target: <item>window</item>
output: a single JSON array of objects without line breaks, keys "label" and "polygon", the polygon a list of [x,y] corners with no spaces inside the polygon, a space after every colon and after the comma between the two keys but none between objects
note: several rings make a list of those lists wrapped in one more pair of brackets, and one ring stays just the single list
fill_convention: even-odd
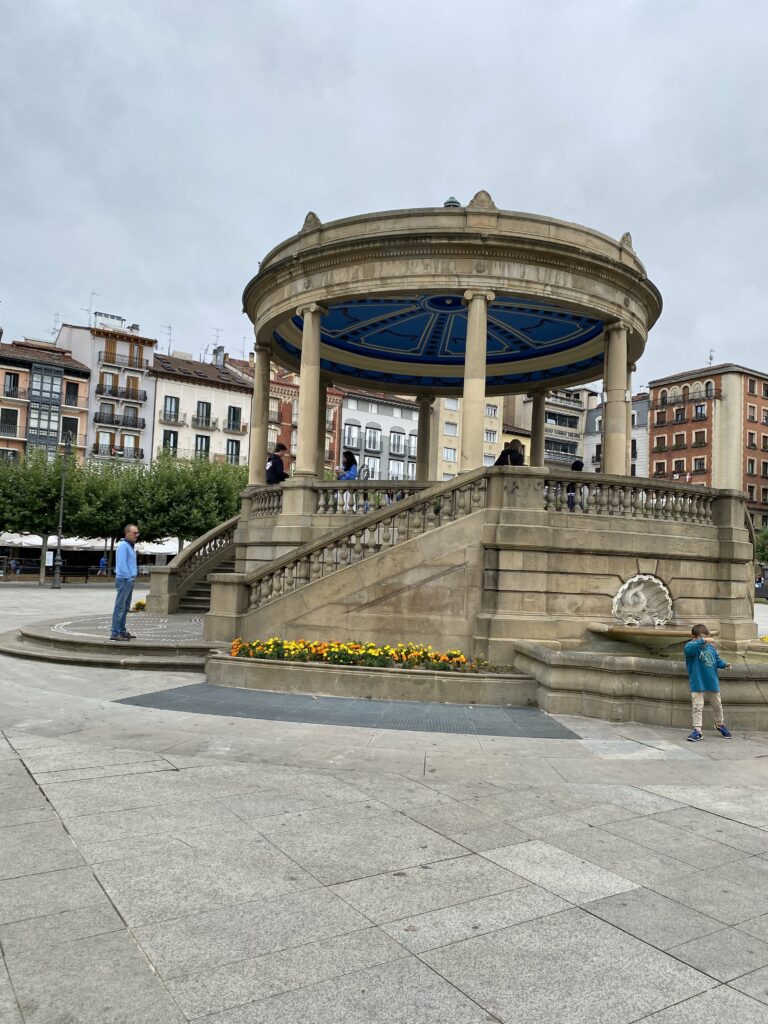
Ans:
[{"label": "window", "polygon": [[356,398],[346,398],[346,407],[351,410],[358,410],[358,403]]},{"label": "window", "polygon": [[210,451],[210,435],[195,435],[195,456],[198,458],[208,459]]},{"label": "window", "polygon": [[326,409],[326,430],[332,431],[334,427],[335,411],[334,409]]},{"label": "window", "polygon": [[15,438],[17,435],[18,419],[18,410],[14,409],[0,409],[0,437],[9,438]]},{"label": "window", "polygon": [[[656,425],[663,425],[667,423],[666,411],[659,411],[656,415]],[[598,429],[600,429],[599,422],[598,424]]]},{"label": "window", "polygon": [[[602,427],[602,417],[598,417],[597,416],[595,429],[597,432],[601,431]],[[662,413],[658,415],[666,415]]]},{"label": "window", "polygon": [[178,451],[178,431],[174,430],[163,430],[162,445],[163,449],[174,454]]},{"label": "window", "polygon": [[32,402],[29,408],[28,434],[37,437],[45,437],[57,440],[59,432],[59,407],[48,405],[43,405]]},{"label": "window", "polygon": [[756,459],[748,459],[746,471],[747,475],[753,476],[756,475]]},{"label": "window", "polygon": [[458,410],[459,406],[459,402],[458,398],[452,397],[448,397],[444,399],[445,405],[446,410],[454,411]]},{"label": "window", "polygon": [[268,426],[268,451],[273,452],[277,444],[278,432],[278,428],[273,426]]},{"label": "window", "polygon": [[333,437],[329,434],[325,434],[325,447],[324,456],[326,460],[331,460],[333,456]]},{"label": "window", "polygon": [[294,425],[298,423],[299,407],[299,398],[294,398],[291,403],[292,408],[291,421]]},{"label": "window", "polygon": [[595,449],[595,461],[600,462],[602,455],[602,443],[597,443]]},{"label": "window", "polygon": [[685,447],[685,435],[682,433],[677,433],[673,435],[673,449],[680,449]]},{"label": "window", "polygon": [[486,454],[484,457],[484,466],[489,467],[494,465],[495,459],[494,455],[490,455]]},{"label": "window", "polygon": [[705,446],[706,442],[706,430],[695,430],[693,437],[693,447],[698,447]]},{"label": "window", "polygon": [[443,460],[450,462],[457,462],[457,449],[450,447],[443,447]]},{"label": "window", "polygon": [[380,479],[380,459],[377,457],[366,455],[364,459],[364,464],[368,467],[369,473],[369,477],[375,479]]},{"label": "window", "polygon": [[698,403],[694,405],[694,420],[700,420],[706,418],[706,407],[704,403]]},{"label": "window", "polygon": [[757,395],[757,380],[750,378],[748,380],[748,393],[751,395]]},{"label": "window", "polygon": [[757,417],[756,410],[756,406],[752,405],[748,405],[748,415],[747,417],[749,421],[756,421]]},{"label": "window", "polygon": [[393,418],[403,418],[403,409],[397,405],[392,408],[392,414]]},{"label": "window", "polygon": [[761,500],[763,504],[768,503],[768,487],[763,487],[761,490]]},{"label": "window", "polygon": [[295,427],[291,430],[290,449],[290,453],[295,456],[297,453],[297,430]]},{"label": "window", "polygon": [[77,406],[79,394],[78,384],[75,382],[66,381],[65,384],[65,388],[64,405]]},{"label": "window", "polygon": [[446,482],[450,480],[455,479],[456,474],[444,472],[442,476],[443,481]]},{"label": "window", "polygon": [[686,410],[684,406],[675,408],[675,423],[685,422],[686,418]]},{"label": "window", "polygon": [[498,434],[497,430],[492,430],[486,429],[484,433],[484,438],[486,443],[493,444],[497,443],[497,438]]},{"label": "window", "polygon": [[633,438],[631,441],[631,459],[637,459],[637,441]]},{"label": "window", "polygon": [[124,408],[124,425],[139,427],[139,408],[136,406],[130,406],[126,405]]},{"label": "window", "polygon": [[404,455],[406,448],[406,441],[405,434],[401,432],[393,431],[390,433],[389,446],[390,454],[395,454]]},{"label": "window", "polygon": [[360,429],[358,425],[349,424],[344,427],[343,436],[343,446],[346,448],[358,448],[360,443]]},{"label": "window", "polygon": [[762,411],[762,415],[761,419],[763,424],[768,424],[768,409],[763,408]]},{"label": "window", "polygon": [[714,398],[714,385],[712,381],[707,381],[705,384],[705,398]]},{"label": "window", "polygon": [[688,401],[690,393],[690,389],[688,385],[684,385],[682,389],[682,397],[684,402]]},{"label": "window", "polygon": [[271,422],[279,422],[280,417],[279,408],[279,399],[276,397],[269,397],[269,406],[268,417]]},{"label": "window", "polygon": [[403,460],[395,460],[389,459],[389,472],[388,474],[390,479],[403,479],[404,475],[404,464]]},{"label": "window", "polygon": [[748,500],[754,501],[756,496],[756,490],[755,485],[751,484],[747,486],[747,494]]},{"label": "window", "polygon": [[199,401],[198,400],[196,408],[196,418],[199,426],[210,424],[211,416],[211,402]]},{"label": "window", "polygon": [[666,475],[666,464],[665,460],[660,462],[656,462],[654,466],[654,474],[658,476]]},{"label": "window", "polygon": [[667,447],[667,435],[661,435],[656,438],[655,451],[665,451]]},{"label": "window", "polygon": [[[561,427],[577,430],[580,423],[577,416],[570,415],[549,411],[545,411],[545,425]],[[600,422],[599,419],[597,429],[600,429]]]},{"label": "window", "polygon": [[368,450],[375,451],[381,451],[381,431],[379,428],[367,427],[365,433],[365,446]]},{"label": "window", "polygon": [[179,398],[172,396],[165,396],[163,402],[163,419],[167,421],[177,422],[179,417]]},{"label": "window", "polygon": [[360,439],[360,429],[359,425],[353,424],[348,424],[344,426],[342,443],[345,448],[355,448],[359,447]]},{"label": "window", "polygon": [[693,473],[701,473],[705,472],[705,457],[696,457],[693,461]]},{"label": "window", "polygon": [[32,373],[32,386],[31,390],[34,397],[59,402],[61,397],[62,373],[51,368],[41,367],[34,367]]},{"label": "window", "polygon": [[762,460],[761,465],[761,476],[768,478],[768,462]]},{"label": "window", "polygon": [[444,434],[448,436],[458,436],[458,424],[453,422],[446,422],[444,425]]},{"label": "window", "polygon": [[415,463],[409,462],[407,465],[407,480],[415,480],[416,470]]},{"label": "window", "polygon": [[673,465],[673,473],[680,474],[685,472],[685,459],[675,459]]},{"label": "window", "polygon": [[417,453],[418,439],[417,434],[411,434],[408,439],[409,441],[409,449],[408,453],[410,457],[415,458]]},{"label": "window", "polygon": [[67,435],[69,435],[70,443],[74,445],[78,444],[78,435],[80,423],[78,417],[62,417],[61,422],[61,442],[66,444]]},{"label": "window", "polygon": [[126,390],[132,397],[136,398],[139,390],[139,378],[135,376],[126,376]]},{"label": "window", "polygon": [[637,413],[633,411],[631,414],[631,425],[633,428],[637,426]]},{"label": "window", "polygon": [[660,405],[666,406],[668,402],[668,393],[665,389],[660,392],[659,399]]},{"label": "window", "polygon": [[768,451],[768,435],[763,434],[762,437],[762,450],[766,451],[767,449]]},{"label": "window", "polygon": [[240,459],[240,441],[237,439],[228,439],[226,443],[226,463],[233,465],[239,465]]},{"label": "window", "polygon": [[485,409],[485,417],[496,418],[498,417],[498,406],[495,404],[486,404]]},{"label": "window", "polygon": [[4,397],[9,397],[13,398],[18,397],[19,385],[19,374],[17,373],[5,372],[4,387],[3,393]]},{"label": "window", "polygon": [[764,382],[762,384],[762,397],[764,398],[768,398],[768,383]]},{"label": "window", "polygon": [[241,407],[228,406],[227,411],[227,416],[226,425],[228,430],[240,430],[241,425],[242,413]]},{"label": "window", "polygon": [[755,432],[748,432],[748,440],[747,445],[751,448],[757,448],[757,436]]}]

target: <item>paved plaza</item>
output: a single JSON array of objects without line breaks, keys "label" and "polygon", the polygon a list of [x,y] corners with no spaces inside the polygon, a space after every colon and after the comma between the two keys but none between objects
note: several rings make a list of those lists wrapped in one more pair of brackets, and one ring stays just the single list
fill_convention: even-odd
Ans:
[{"label": "paved plaza", "polygon": [[[680,1024],[723,1017],[741,1024],[768,1024],[768,735],[747,733],[724,742],[710,730],[701,745],[686,744],[684,732],[574,718],[550,719],[526,708],[511,733],[454,724],[476,713],[465,708],[434,713],[444,728],[409,729],[393,705],[365,725],[355,724],[355,703],[299,698],[279,714],[251,716],[243,703],[260,695],[236,692],[229,707],[207,708],[202,676],[59,665],[2,657],[0,663],[0,1014],[1,1024],[172,1024],[189,1020],[211,1024],[490,1024],[632,1024]],[[0,608],[5,630],[27,623],[107,614],[112,591],[73,586],[56,593],[11,584],[0,587]],[[761,633],[768,633],[768,614],[761,607]]]}]

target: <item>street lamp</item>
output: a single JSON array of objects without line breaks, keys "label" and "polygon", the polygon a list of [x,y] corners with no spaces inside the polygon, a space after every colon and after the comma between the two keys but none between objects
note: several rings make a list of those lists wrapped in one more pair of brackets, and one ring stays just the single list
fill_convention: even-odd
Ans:
[{"label": "street lamp", "polygon": [[61,589],[61,570],[62,566],[61,551],[64,511],[64,498],[67,468],[72,449],[72,433],[68,431],[63,434],[62,439],[64,443],[64,456],[62,466],[61,479],[57,541],[56,553],[54,559],[52,589]]}]

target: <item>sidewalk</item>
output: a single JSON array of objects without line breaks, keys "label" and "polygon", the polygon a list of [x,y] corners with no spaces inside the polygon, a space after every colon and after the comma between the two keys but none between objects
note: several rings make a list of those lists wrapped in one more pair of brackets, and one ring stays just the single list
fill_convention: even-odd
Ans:
[{"label": "sidewalk", "polygon": [[[742,735],[726,742],[710,731],[699,746],[685,743],[685,733],[572,718],[558,719],[575,739],[452,734],[274,721],[151,708],[115,702],[188,685],[196,677],[44,666],[2,657],[0,665],[0,1021],[16,1024],[168,1024],[190,1020],[212,1024],[269,1024],[565,1022],[680,1024],[723,1016],[743,1024],[768,1020],[768,735]],[[0,594],[5,623],[49,619],[72,607],[68,592],[27,597],[16,591],[12,604]],[[105,594],[81,592],[76,614],[103,614]]]}]

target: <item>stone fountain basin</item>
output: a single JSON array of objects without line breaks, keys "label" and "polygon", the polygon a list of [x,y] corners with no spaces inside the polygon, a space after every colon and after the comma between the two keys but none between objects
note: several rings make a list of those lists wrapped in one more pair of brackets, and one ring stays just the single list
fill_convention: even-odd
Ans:
[{"label": "stone fountain basin", "polygon": [[588,627],[589,631],[608,639],[635,645],[651,652],[663,651],[676,647],[682,647],[691,637],[690,628],[670,626],[650,627],[597,623],[590,623]]}]

